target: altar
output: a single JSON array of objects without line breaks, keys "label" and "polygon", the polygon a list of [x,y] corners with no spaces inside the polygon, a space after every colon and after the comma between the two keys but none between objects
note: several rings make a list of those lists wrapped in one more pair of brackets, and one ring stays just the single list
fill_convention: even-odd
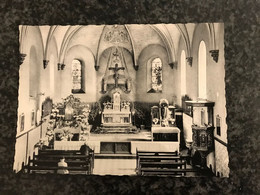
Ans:
[{"label": "altar", "polygon": [[110,112],[111,111],[104,111],[102,115],[102,122],[103,126],[127,126],[131,125],[131,113],[129,112],[114,111]]},{"label": "altar", "polygon": [[152,126],[151,131],[152,129],[152,141],[175,142],[179,145],[180,141],[180,130],[176,125],[175,107],[170,105],[166,99],[161,99],[159,103],[159,106],[154,106],[151,108]]},{"label": "altar", "polygon": [[122,132],[128,128],[128,131],[132,126],[132,115],[130,109],[130,102],[126,101],[121,101],[120,97],[120,93],[117,91],[113,94],[112,101],[113,102],[105,102],[103,103],[104,107],[101,117],[101,124],[102,128],[106,131],[115,129],[122,128]]}]

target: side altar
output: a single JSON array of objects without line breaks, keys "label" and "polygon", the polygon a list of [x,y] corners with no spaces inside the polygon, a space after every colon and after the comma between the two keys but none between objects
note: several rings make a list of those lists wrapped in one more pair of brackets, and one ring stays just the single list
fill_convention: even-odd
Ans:
[{"label": "side altar", "polygon": [[152,141],[165,141],[176,142],[179,148],[180,140],[180,130],[176,125],[175,107],[174,106],[170,106],[167,100],[165,99],[161,99],[159,103],[159,107],[154,105],[151,109],[152,125],[151,131],[152,129]]},{"label": "side altar", "polygon": [[126,101],[121,101],[120,93],[117,90],[112,96],[112,102],[107,102],[103,103],[104,107],[101,117],[101,127],[104,132],[116,132],[127,133],[131,131],[136,130],[135,129],[132,124],[132,114],[130,108],[130,102]]}]

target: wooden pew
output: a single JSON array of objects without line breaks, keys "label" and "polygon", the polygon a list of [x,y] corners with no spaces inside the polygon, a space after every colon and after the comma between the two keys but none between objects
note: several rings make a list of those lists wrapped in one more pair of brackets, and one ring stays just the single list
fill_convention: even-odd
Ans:
[{"label": "wooden pew", "polygon": [[136,153],[137,159],[136,157],[137,165],[137,174],[140,175],[174,175],[174,176],[178,175],[185,176],[187,172],[192,172],[196,171],[192,169],[187,169],[186,166],[187,163],[185,157],[183,157],[176,152],[158,152],[138,151],[137,149]]},{"label": "wooden pew", "polygon": [[[70,158],[69,154],[70,155],[80,155],[81,154],[79,150],[39,150],[38,155],[64,155],[65,160],[66,158]],[[94,165],[94,150],[90,149],[89,150],[89,155],[91,163],[91,167],[93,171]],[[77,156],[79,157],[81,156]]]},{"label": "wooden pew", "polygon": [[90,174],[89,171],[89,166],[75,167],[69,167],[71,166],[65,167],[58,167],[57,165],[55,166],[29,166],[28,171],[28,173],[36,172],[39,173],[41,172],[46,173],[46,172],[51,173],[57,173],[58,168],[59,169],[63,169],[68,170],[70,174],[74,173],[75,174],[83,173],[86,174]]},{"label": "wooden pew", "polygon": [[[89,155],[79,153],[81,152],[79,151],[75,151],[53,150],[39,150],[38,154],[36,156],[34,152],[33,159],[29,158],[29,162],[27,166],[24,168],[26,168],[28,173],[35,172],[46,172],[57,173],[58,168],[59,169],[64,169],[69,170],[69,173],[83,173],[90,174],[93,172],[94,162],[94,152],[93,150],[89,152]],[[58,162],[63,158],[65,158],[65,161],[68,165],[68,167],[58,167]]]}]

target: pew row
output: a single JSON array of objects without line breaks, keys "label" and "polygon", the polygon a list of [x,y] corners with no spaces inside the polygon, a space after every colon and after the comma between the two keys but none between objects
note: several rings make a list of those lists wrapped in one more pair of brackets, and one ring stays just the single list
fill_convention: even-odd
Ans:
[{"label": "pew row", "polygon": [[[25,172],[30,173],[57,173],[58,170],[68,170],[69,174],[91,174],[93,173],[94,163],[94,151],[92,150],[85,154],[83,154],[79,151],[74,150],[76,151],[71,150],[67,151],[63,150],[39,150],[37,155],[34,153],[32,158],[29,157],[28,165],[24,167]],[[65,158],[65,162],[66,162],[68,166],[66,167],[59,167],[58,164],[62,158]]]},{"label": "pew row", "polygon": [[136,154],[136,167],[137,175],[160,175],[181,176],[185,176],[189,172],[197,172],[197,170],[189,168],[187,168],[187,163],[186,156],[181,156],[177,151],[175,152],[160,152],[142,151],[138,151],[137,149]]}]

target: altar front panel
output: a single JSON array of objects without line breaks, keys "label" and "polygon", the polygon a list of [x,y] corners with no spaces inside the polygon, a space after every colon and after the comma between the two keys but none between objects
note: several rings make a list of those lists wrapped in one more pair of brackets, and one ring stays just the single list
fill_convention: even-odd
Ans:
[{"label": "altar front panel", "polygon": [[130,125],[131,123],[131,113],[129,112],[104,112],[102,115],[102,123],[104,126],[119,125]]},{"label": "altar front panel", "polygon": [[100,141],[54,141],[54,150],[79,150],[81,146],[85,143],[93,150],[94,150],[94,153],[100,153]]}]

